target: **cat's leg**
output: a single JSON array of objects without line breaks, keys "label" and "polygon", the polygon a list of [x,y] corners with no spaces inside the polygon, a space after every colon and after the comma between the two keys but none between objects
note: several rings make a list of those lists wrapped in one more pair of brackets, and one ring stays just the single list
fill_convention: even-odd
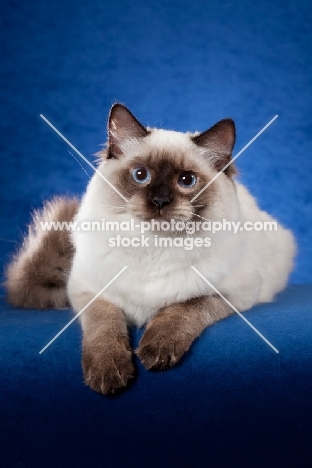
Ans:
[{"label": "cat's leg", "polygon": [[[127,323],[126,319],[121,310],[111,303],[102,299],[97,299],[82,313],[80,318],[83,332],[82,349],[82,365],[85,383],[92,389],[97,392],[104,394],[111,394],[126,386],[128,382],[133,376],[134,372],[134,368],[132,360],[132,351],[129,342]],[[72,302],[76,311],[80,310],[94,297],[90,294],[86,293],[74,298]]]},{"label": "cat's leg", "polygon": [[161,309],[153,319],[148,324],[139,344],[139,348],[136,352],[144,366],[148,369],[152,368],[161,370],[169,368],[176,364],[190,347],[192,343],[202,332],[206,327],[230,315],[233,311],[223,299],[218,296],[204,296],[186,301],[182,303],[177,303],[165,308]]}]

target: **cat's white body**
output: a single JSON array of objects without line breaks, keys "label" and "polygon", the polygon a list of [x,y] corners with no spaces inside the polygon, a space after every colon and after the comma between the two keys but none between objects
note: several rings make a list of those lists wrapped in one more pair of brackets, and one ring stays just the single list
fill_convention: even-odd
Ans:
[{"label": "cat's white body", "polygon": [[[141,326],[150,320],[161,307],[192,298],[216,293],[209,286],[191,267],[192,265],[239,310],[243,311],[258,303],[272,300],[275,294],[284,288],[293,263],[295,244],[291,233],[278,224],[276,231],[253,231],[240,230],[236,233],[220,231],[214,234],[207,232],[196,232],[194,236],[211,237],[211,246],[186,250],[182,247],[154,247],[154,233],[146,232],[145,236],[150,238],[149,247],[109,247],[108,239],[116,236],[118,232],[93,232],[75,231],[72,236],[76,251],[68,285],[69,298],[74,305],[77,298],[85,293],[98,294],[124,266],[128,267],[100,296],[118,306],[133,324]],[[217,187],[218,197],[212,213],[202,215],[211,221],[216,220],[240,221],[242,227],[244,222],[273,221],[272,217],[259,209],[255,200],[243,185],[222,174],[213,183]],[[89,184],[76,218],[77,225],[86,221],[126,221],[132,219],[134,215],[118,213],[118,209],[108,205],[107,194],[111,189],[99,175],[95,174]],[[186,145],[189,137],[184,134],[159,130],[153,130],[153,145],[177,147],[177,143]],[[105,161],[99,169],[109,180],[109,173]],[[140,237],[140,231],[135,232],[119,232],[124,236]],[[120,199],[120,206],[125,205],[124,201]],[[171,235],[163,232],[163,236]]]},{"label": "cat's white body", "polygon": [[[101,163],[91,180],[82,201],[61,196],[45,203],[43,209],[34,213],[28,236],[7,269],[6,280],[9,301],[17,307],[64,308],[70,303],[77,314],[81,311],[82,341],[82,364],[84,381],[91,389],[102,394],[112,394],[126,387],[134,375],[135,369],[127,324],[147,325],[135,353],[146,369],[166,370],[178,363],[205,328],[233,313],[228,301],[241,312],[258,303],[269,301],[285,286],[293,263],[295,244],[292,234],[259,207],[246,188],[235,179],[235,167],[230,162],[235,140],[235,125],[232,119],[223,119],[204,132],[193,134],[145,128],[124,105],[116,103],[112,106],[108,119],[108,140],[106,149],[101,152]],[[42,229],[47,224],[67,225],[74,219],[77,226],[73,232]],[[147,230],[147,225],[155,220],[163,230]],[[182,222],[187,223],[186,229],[181,228]]]}]

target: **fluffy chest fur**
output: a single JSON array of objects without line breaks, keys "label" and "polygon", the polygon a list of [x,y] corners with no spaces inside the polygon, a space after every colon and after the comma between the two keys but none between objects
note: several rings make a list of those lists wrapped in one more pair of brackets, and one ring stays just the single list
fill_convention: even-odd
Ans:
[{"label": "fluffy chest fur", "polygon": [[[195,266],[221,293],[227,295],[238,309],[245,310],[260,301],[271,300],[274,294],[284,286],[292,263],[294,244],[291,234],[279,225],[277,232],[246,232],[243,228],[236,232],[223,230],[213,233],[200,229],[191,235],[185,232],[146,232],[143,237],[149,241],[136,247],[117,245],[110,240],[116,236],[141,239],[140,223],[149,222],[153,219],[160,221],[209,222],[238,222],[242,225],[247,221],[267,221],[273,218],[259,209],[254,199],[245,188],[234,180],[232,172],[222,170],[229,160],[234,141],[227,120],[221,127],[213,128],[199,136],[161,130],[145,130],[131,115],[117,115],[110,123],[110,145],[106,154],[107,158],[98,169],[121,193],[117,193],[96,173],[88,187],[75,220],[79,227],[84,223],[107,221],[118,223],[134,221],[136,228],[128,233],[116,228],[114,232],[106,231],[85,232],[81,229],[75,231],[72,237],[76,251],[68,286],[68,290],[71,300],[87,291],[95,295],[126,265],[128,269],[102,293],[102,297],[118,306],[133,324],[142,325],[147,322],[162,308],[171,304],[215,293],[190,267]],[[159,246],[154,237],[172,239],[202,238],[202,244],[189,250],[169,244]],[[193,197],[221,170],[218,178],[192,202]],[[210,241],[210,246],[204,246],[208,237]],[[283,254],[278,254],[282,247]]]},{"label": "fluffy chest fur", "polygon": [[[205,328],[233,313],[233,305],[241,312],[260,302],[269,301],[286,285],[295,252],[293,235],[259,207],[246,188],[236,181],[231,155],[235,140],[235,123],[229,119],[222,120],[203,133],[192,134],[145,128],[122,104],[115,104],[110,111],[108,122],[108,146],[101,154],[101,162],[88,187],[81,203],[77,199],[58,198],[46,203],[42,211],[35,213],[26,238],[19,252],[8,267],[7,274],[8,299],[16,306],[46,308],[67,306],[69,301],[80,318],[83,332],[82,347],[82,364],[85,383],[98,393],[111,394],[125,387],[135,371],[127,324],[146,325],[136,353],[146,369],[168,369],[179,361]],[[74,219],[73,232],[43,229],[42,223],[68,223]],[[265,224],[274,224],[275,229],[263,230]]]}]

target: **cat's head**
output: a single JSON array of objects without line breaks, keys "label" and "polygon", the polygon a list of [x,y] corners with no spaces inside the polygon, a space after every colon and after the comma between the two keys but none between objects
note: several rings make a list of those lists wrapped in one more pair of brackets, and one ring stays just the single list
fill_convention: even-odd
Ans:
[{"label": "cat's head", "polygon": [[202,133],[192,134],[156,129],[150,129],[143,126],[126,107],[120,104],[115,104],[110,111],[108,122],[108,146],[101,156],[106,160],[103,169],[106,177],[129,202],[125,202],[115,193],[111,193],[120,209],[120,213],[126,213],[143,220],[158,219],[168,220],[193,219],[193,214],[198,215],[216,200],[216,191],[219,184],[213,183],[194,200],[197,194],[215,177],[218,172],[223,171],[222,177],[224,182],[229,183],[234,172],[234,166],[230,164],[232,151],[235,141],[235,129],[234,122],[230,119],[222,120],[209,129]]}]

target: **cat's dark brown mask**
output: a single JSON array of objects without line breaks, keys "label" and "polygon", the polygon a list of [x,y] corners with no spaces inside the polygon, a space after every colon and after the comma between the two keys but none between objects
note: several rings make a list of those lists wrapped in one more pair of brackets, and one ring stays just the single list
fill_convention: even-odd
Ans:
[{"label": "cat's dark brown mask", "polygon": [[111,110],[108,123],[108,146],[105,154],[107,159],[113,160],[106,163],[110,166],[110,180],[124,195],[129,201],[127,209],[140,219],[192,219],[191,214],[200,212],[201,208],[206,207],[212,202],[214,191],[213,185],[201,194],[195,202],[191,203],[192,198],[214,177],[217,172],[223,171],[229,179],[235,171],[232,164],[228,166],[235,141],[235,129],[234,122],[230,119],[222,120],[206,131],[199,134],[186,134],[162,130],[145,128],[132,114],[126,107],[120,104],[115,104]]}]

